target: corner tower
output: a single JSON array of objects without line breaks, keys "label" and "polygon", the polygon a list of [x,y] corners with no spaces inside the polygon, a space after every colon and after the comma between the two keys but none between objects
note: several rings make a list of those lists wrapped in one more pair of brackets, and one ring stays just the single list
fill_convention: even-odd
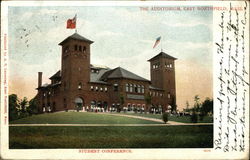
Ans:
[{"label": "corner tower", "polygon": [[62,90],[66,91],[68,93],[79,89],[83,90],[87,90],[87,85],[86,85],[90,80],[90,45],[94,42],[76,33],[74,33],[74,34],[68,37],[60,43],[58,44],[62,46],[61,67],[61,74]]},{"label": "corner tower", "polygon": [[150,70],[151,82],[152,86],[162,89],[164,89],[165,94],[164,95],[164,96],[167,100],[167,104],[172,106],[176,105],[176,93],[175,74],[175,60],[177,60],[177,58],[171,56],[163,52],[160,52],[159,54],[152,58],[148,60],[150,63]]}]

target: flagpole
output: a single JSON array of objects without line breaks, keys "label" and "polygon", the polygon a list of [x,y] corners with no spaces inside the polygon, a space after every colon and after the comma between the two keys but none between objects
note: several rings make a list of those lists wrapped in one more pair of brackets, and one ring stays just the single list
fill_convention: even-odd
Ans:
[{"label": "flagpole", "polygon": [[161,47],[161,52],[163,52],[162,45],[163,41],[163,37],[162,36]]},{"label": "flagpole", "polygon": [[[75,33],[77,33],[77,23],[75,22],[76,24],[75,29]],[[77,20],[77,14],[75,14],[75,21],[78,21]]]}]

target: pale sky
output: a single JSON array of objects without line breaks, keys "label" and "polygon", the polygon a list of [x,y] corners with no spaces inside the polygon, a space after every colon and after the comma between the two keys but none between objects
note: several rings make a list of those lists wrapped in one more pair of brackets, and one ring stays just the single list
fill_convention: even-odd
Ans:
[{"label": "pale sky", "polygon": [[[35,89],[37,86],[37,72],[43,71],[43,83],[49,82],[48,78],[61,68],[61,49],[58,44],[67,37],[73,34],[75,30],[66,29],[66,23],[67,19],[72,18],[77,14],[77,32],[81,35],[93,41],[91,48],[91,64],[105,65],[111,68],[120,66],[145,78],[150,79],[150,68],[148,60],[159,53],[162,45],[164,52],[177,58],[176,63],[176,81],[177,103],[180,110],[186,107],[186,100],[192,105],[193,101],[195,95],[199,95],[203,101],[206,97],[212,98],[212,39],[212,29],[213,15],[212,11],[141,11],[139,7],[132,7],[9,7],[9,45],[10,51],[9,66],[9,92],[17,94],[21,98],[25,96],[29,99],[33,98],[37,92]],[[154,49],[152,48],[157,37],[162,36],[161,43]]]}]

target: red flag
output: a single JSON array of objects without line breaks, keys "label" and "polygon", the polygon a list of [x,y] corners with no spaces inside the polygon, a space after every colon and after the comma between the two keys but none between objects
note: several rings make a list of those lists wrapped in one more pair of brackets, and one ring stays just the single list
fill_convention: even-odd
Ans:
[{"label": "red flag", "polygon": [[75,29],[76,27],[76,14],[75,17],[72,19],[68,19],[67,22],[67,29]]}]

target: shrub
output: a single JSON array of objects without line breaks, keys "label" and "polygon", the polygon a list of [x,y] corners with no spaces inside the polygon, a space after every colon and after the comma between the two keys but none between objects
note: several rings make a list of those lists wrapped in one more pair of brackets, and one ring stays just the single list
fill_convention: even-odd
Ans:
[{"label": "shrub", "polygon": [[191,122],[193,123],[197,123],[198,119],[198,116],[196,112],[194,111],[193,110],[191,117]]},{"label": "shrub", "polygon": [[169,122],[168,121],[169,114],[167,113],[163,113],[162,118],[162,119],[164,122],[165,123]]}]

